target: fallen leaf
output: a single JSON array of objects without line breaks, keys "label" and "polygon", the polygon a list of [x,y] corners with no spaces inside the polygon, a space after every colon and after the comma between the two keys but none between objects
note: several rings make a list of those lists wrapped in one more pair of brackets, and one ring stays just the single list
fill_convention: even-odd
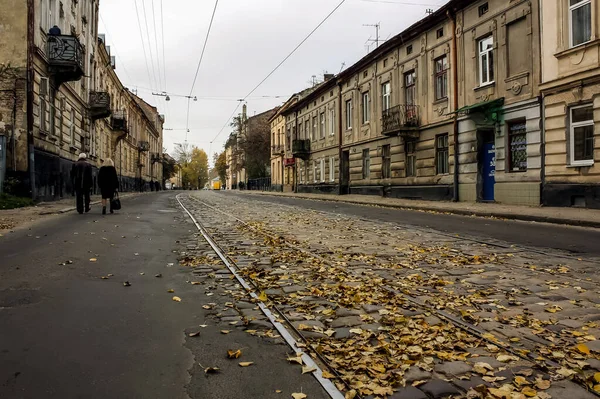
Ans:
[{"label": "fallen leaf", "polygon": [[498,361],[501,362],[505,363],[511,361],[517,361],[518,359],[517,357],[509,355],[499,355],[497,358]]},{"label": "fallen leaf", "polygon": [[181,298],[177,296],[174,296],[172,299],[172,300],[177,302],[181,302]]},{"label": "fallen leaf", "polygon": [[241,350],[239,349],[235,351],[232,350],[228,350],[227,354],[229,359],[235,359],[239,358],[242,354]]},{"label": "fallen leaf", "polygon": [[302,393],[292,393],[291,395],[293,399],[303,399],[307,398],[307,395]]},{"label": "fallen leaf", "polygon": [[576,346],[576,348],[577,350],[582,353],[588,355],[590,355],[590,351],[587,345],[581,343]]},{"label": "fallen leaf", "polygon": [[346,392],[344,399],[354,399],[357,395],[357,391],[353,389],[351,390]]},{"label": "fallen leaf", "polygon": [[537,391],[529,387],[525,387],[521,392],[522,393],[527,397],[533,397],[537,396]]},{"label": "fallen leaf", "polygon": [[205,374],[215,373],[219,373],[220,371],[221,370],[217,367],[209,367],[204,369]]},{"label": "fallen leaf", "polygon": [[275,392],[279,394],[280,393],[282,393],[282,390],[275,390]]},{"label": "fallen leaf", "polygon": [[311,367],[307,366],[303,366],[302,369],[302,374],[306,374],[311,373],[317,370],[317,368],[313,366]]},{"label": "fallen leaf", "polygon": [[166,292],[170,293],[174,293],[175,292],[174,289],[170,289]]},{"label": "fallen leaf", "polygon": [[259,300],[263,302],[267,302],[268,298],[266,293],[263,290],[258,297]]},{"label": "fallen leaf", "polygon": [[478,373],[481,374],[486,374],[490,371],[493,371],[493,367],[491,367],[488,363],[478,362],[473,366],[473,370]]},{"label": "fallen leaf", "polygon": [[550,388],[551,383],[550,380],[544,380],[540,378],[536,380],[535,385],[538,389],[545,390],[549,388]]},{"label": "fallen leaf", "polygon": [[158,278],[162,278],[162,274],[158,273],[160,274],[156,274],[155,277]]},{"label": "fallen leaf", "polygon": [[240,361],[239,366],[243,367],[247,367],[255,363],[251,362],[241,362]]},{"label": "fallen leaf", "polygon": [[189,335],[187,336],[192,337],[196,337],[200,335],[200,334],[199,330],[198,332],[189,333]]},{"label": "fallen leaf", "polygon": [[221,330],[220,332],[223,334],[229,334],[230,332],[230,330]]},{"label": "fallen leaf", "polygon": [[98,260],[95,258],[90,258],[89,261],[91,262],[95,262]]},{"label": "fallen leaf", "polygon": [[193,281],[192,283],[191,281],[191,285],[202,285],[200,284],[202,283]]},{"label": "fallen leaf", "polygon": [[296,357],[292,357],[288,356],[287,360],[291,363],[296,363],[302,365],[303,363],[303,362],[302,358],[300,354],[297,354]]},{"label": "fallen leaf", "polygon": [[336,378],[335,376],[327,371],[323,371],[322,373],[322,377],[326,379],[331,379]]},{"label": "fallen leaf", "polygon": [[128,287],[132,285],[127,281],[126,281],[122,284],[126,287]]}]

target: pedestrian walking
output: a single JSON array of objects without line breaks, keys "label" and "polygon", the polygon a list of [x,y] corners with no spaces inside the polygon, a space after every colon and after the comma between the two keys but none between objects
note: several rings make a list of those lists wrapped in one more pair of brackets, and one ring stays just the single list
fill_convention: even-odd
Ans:
[{"label": "pedestrian walking", "polygon": [[85,211],[86,213],[90,211],[90,194],[93,184],[92,169],[91,165],[87,162],[87,156],[84,152],[79,155],[78,161],[72,166],[71,173],[71,177],[76,196],[76,205],[78,213],[81,214]]},{"label": "pedestrian walking", "polygon": [[109,202],[110,212],[112,214],[114,213],[113,206],[113,200],[116,192],[118,191],[119,183],[113,160],[109,158],[104,161],[102,168],[100,168],[98,178],[98,184],[101,192],[102,202],[102,214],[106,215],[106,209],[107,201]]}]

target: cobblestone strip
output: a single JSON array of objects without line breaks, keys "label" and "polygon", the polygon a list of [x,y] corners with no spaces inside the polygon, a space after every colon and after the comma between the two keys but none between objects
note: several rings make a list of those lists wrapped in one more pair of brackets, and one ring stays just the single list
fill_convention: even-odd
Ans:
[{"label": "cobblestone strip", "polygon": [[[382,283],[392,283],[402,290],[436,307],[457,311],[463,319],[495,332],[491,338],[499,337],[520,347],[522,337],[505,334],[518,327],[496,321],[509,306],[515,306],[513,318],[522,315],[518,297],[523,293],[512,291],[518,278],[510,278],[510,291],[515,298],[507,297],[508,286],[495,287],[504,268],[503,260],[517,256],[507,252],[500,254],[483,246],[457,249],[449,247],[450,241],[440,244],[433,233],[419,233],[421,244],[406,244],[394,229],[370,226],[370,222],[296,209],[287,212],[258,209],[251,204],[238,201],[234,204],[218,204],[241,217],[268,223],[270,233],[283,233],[309,250],[336,262],[333,268],[284,249],[276,242],[260,242],[265,239],[246,230],[243,240],[238,236],[232,241],[232,231],[239,231],[237,224],[198,205],[195,211],[220,241],[230,243],[230,253],[246,271],[247,275],[265,287],[268,297],[285,308],[301,330],[336,364],[361,392],[369,394],[400,395],[398,386],[415,384],[424,393],[434,397],[459,396],[472,387],[462,381],[502,384],[511,378],[497,375],[510,369],[509,376],[514,377],[512,386],[528,393],[526,384],[517,384],[520,370],[532,377],[531,364],[502,352],[499,347],[468,337],[434,316],[382,291]],[[590,395],[571,382],[564,381],[534,395],[541,398],[569,388],[581,395]],[[586,347],[593,356],[570,359],[583,368],[592,369],[596,354],[589,347],[591,334],[587,331]],[[470,366],[468,375],[452,374],[451,378],[440,371],[453,362]],[[411,380],[413,370],[429,373],[427,378]],[[526,338],[546,348],[553,347],[551,342]],[[548,357],[566,358],[567,354],[551,350]],[[444,346],[446,342],[466,344],[461,349]],[[484,323],[498,322],[501,332]],[[388,242],[404,243],[403,248],[387,245]],[[435,389],[441,384],[448,389],[430,390],[430,381]],[[264,223],[253,223],[254,227],[264,229]],[[524,342],[523,353],[541,348],[529,349]],[[486,317],[476,312],[487,312],[493,317]],[[448,378],[454,383],[446,385],[435,381],[447,382]],[[530,384],[544,385],[530,378]],[[465,253],[465,249],[475,250],[476,254]],[[361,362],[354,357],[359,356],[368,360]],[[458,390],[449,393],[448,385]],[[486,366],[493,375],[485,375]],[[489,305],[493,308],[487,310],[481,305]],[[472,372],[477,363],[479,372]],[[588,325],[580,329],[594,329]],[[401,231],[406,237],[411,232]],[[385,347],[386,354],[378,353]]]}]

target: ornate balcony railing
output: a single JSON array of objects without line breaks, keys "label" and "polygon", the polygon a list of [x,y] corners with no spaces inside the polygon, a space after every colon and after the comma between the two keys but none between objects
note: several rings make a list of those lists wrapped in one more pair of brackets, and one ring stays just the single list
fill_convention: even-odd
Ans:
[{"label": "ornate balcony railing", "polygon": [[295,157],[303,159],[308,159],[310,156],[311,147],[309,139],[305,139],[301,140],[293,140],[292,145],[292,153]]},{"label": "ornate balcony railing", "polygon": [[162,159],[160,153],[156,153],[158,152],[154,153],[151,153],[150,159],[152,163],[156,163],[161,162]]},{"label": "ornate balcony railing", "polygon": [[84,65],[84,50],[77,37],[69,35],[49,35],[47,39],[47,55],[49,66],[49,71],[55,78],[58,82],[76,81],[82,78],[85,72]]},{"label": "ornate balcony railing", "polygon": [[114,111],[113,113],[112,111],[111,122],[111,126],[112,130],[117,131],[126,132],[128,131],[127,120],[126,112],[124,111]]},{"label": "ornate balcony railing", "polygon": [[282,145],[273,145],[272,148],[272,155],[280,155],[284,153],[285,149],[286,148]]},{"label": "ornate balcony railing", "polygon": [[418,105],[407,104],[403,105],[398,105],[383,111],[382,116],[382,134],[387,135],[393,135],[397,134],[401,136],[412,137],[418,136],[420,123],[420,108]]},{"label": "ornate balcony railing", "polygon": [[147,141],[140,141],[138,146],[138,150],[144,152],[146,152],[150,150],[150,143]]},{"label": "ornate balcony railing", "polygon": [[101,92],[91,91],[89,97],[89,102],[91,118],[92,120],[96,120],[100,119],[105,118],[111,115],[110,104],[110,94],[106,92]]}]

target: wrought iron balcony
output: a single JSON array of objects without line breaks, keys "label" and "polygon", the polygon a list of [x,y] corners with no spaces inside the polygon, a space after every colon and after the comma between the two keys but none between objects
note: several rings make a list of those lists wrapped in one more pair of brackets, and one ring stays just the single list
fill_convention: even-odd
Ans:
[{"label": "wrought iron balcony", "polygon": [[310,157],[310,153],[311,147],[309,139],[304,139],[302,140],[293,140],[292,145],[292,153],[296,158],[300,158],[306,160]]},{"label": "wrought iron balcony", "polygon": [[60,83],[70,81],[78,81],[85,75],[84,62],[84,50],[77,37],[69,35],[49,35],[47,41],[47,54],[50,74],[54,76],[55,80]]},{"label": "wrought iron balcony", "polygon": [[404,137],[418,137],[419,133],[420,119],[420,107],[417,105],[407,104],[409,105],[398,105],[383,111],[382,116],[382,134],[387,135],[398,135]]},{"label": "wrought iron balcony", "polygon": [[125,111],[115,111],[112,113],[111,120],[111,127],[113,131],[127,132],[128,130],[127,119]]},{"label": "wrought iron balcony", "polygon": [[161,162],[162,158],[161,159],[160,153],[152,153],[150,157],[152,163],[156,163]]},{"label": "wrought iron balcony", "polygon": [[272,155],[280,155],[284,153],[285,149],[286,148],[282,145],[273,145],[272,148]]},{"label": "wrought iron balcony", "polygon": [[150,150],[150,143],[147,141],[140,141],[138,146],[138,150],[142,152],[146,152]]},{"label": "wrought iron balcony", "polygon": [[89,97],[89,102],[91,119],[94,120],[105,118],[111,115],[112,113],[110,109],[110,94],[106,92],[101,92],[91,91]]}]

